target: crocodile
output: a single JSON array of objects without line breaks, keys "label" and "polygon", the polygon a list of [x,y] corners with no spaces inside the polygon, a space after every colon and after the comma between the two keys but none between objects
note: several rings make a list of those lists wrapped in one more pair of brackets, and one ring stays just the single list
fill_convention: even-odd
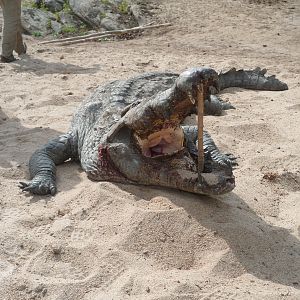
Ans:
[{"label": "crocodile", "polygon": [[263,90],[288,90],[287,85],[273,76],[265,76],[266,69],[244,70],[232,69],[224,73],[217,73],[213,68],[203,67],[188,69],[180,74],[169,72],[145,73],[126,80],[117,80],[97,88],[94,93],[85,99],[73,117],[69,132],[51,140],[32,154],[29,163],[29,171],[31,179],[29,182],[20,182],[20,188],[25,191],[41,195],[57,193],[56,178],[56,166],[68,160],[79,161],[88,178],[95,181],[108,181],[129,184],[151,185],[177,189],[198,194],[217,195],[232,191],[235,186],[234,168],[237,160],[232,154],[222,154],[207,131],[203,131],[204,169],[198,173],[198,127],[182,125],[186,117],[197,112],[197,104],[200,87],[205,96],[205,114],[220,115],[225,110],[234,108],[231,104],[224,101],[216,95],[219,91],[229,87],[238,87]]}]

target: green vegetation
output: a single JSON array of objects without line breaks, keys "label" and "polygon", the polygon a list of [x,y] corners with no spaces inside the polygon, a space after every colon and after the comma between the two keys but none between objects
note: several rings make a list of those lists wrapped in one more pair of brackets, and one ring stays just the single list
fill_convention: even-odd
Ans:
[{"label": "green vegetation", "polygon": [[84,24],[82,24],[79,28],[74,25],[66,25],[62,26],[61,33],[61,34],[66,35],[77,35],[86,34],[86,33],[88,29],[86,25]]},{"label": "green vegetation", "polygon": [[40,9],[44,11],[48,11],[47,7],[45,6],[44,2],[42,2],[40,7],[37,6],[35,2],[35,1],[30,0],[26,0],[22,2],[22,6],[24,7],[33,8]]},{"label": "green vegetation", "polygon": [[63,6],[63,11],[67,13],[72,13],[72,10],[70,6],[69,1],[65,1],[64,5]]},{"label": "green vegetation", "polygon": [[129,13],[128,12],[129,6],[126,0],[124,0],[119,4],[118,9],[120,12],[120,13],[125,14]]},{"label": "green vegetation", "polygon": [[24,0],[23,2],[22,0],[22,5],[23,7],[36,8],[36,6],[34,2],[35,1],[29,0]]},{"label": "green vegetation", "polygon": [[[65,2],[61,11],[53,13],[53,17],[54,16],[56,21],[61,24],[61,31],[59,32],[54,32],[53,28],[52,27],[52,20],[48,19],[46,24],[46,28],[51,31],[54,36],[58,37],[62,35],[64,36],[84,34],[88,31],[88,26],[83,23],[79,26],[75,24],[62,24],[62,19],[61,15],[62,13],[70,15],[73,15],[73,12],[71,8],[68,0],[65,0]],[[34,0],[23,0],[22,2],[22,6],[24,7],[38,9],[49,12],[49,11],[46,7],[43,0],[40,8],[36,5]],[[35,37],[39,37],[43,36],[42,32],[40,31],[36,31],[31,34]],[[108,0],[100,0],[103,1],[107,1],[108,3]],[[102,17],[106,16],[104,13]]]},{"label": "green vegetation", "polygon": [[51,19],[48,19],[47,24],[46,28],[47,26],[47,29],[51,30],[52,28]]},{"label": "green vegetation", "polygon": [[[48,12],[49,10],[47,8],[44,3],[42,3],[39,9],[41,9],[43,11]],[[36,6],[36,8],[37,8],[37,7]]]},{"label": "green vegetation", "polygon": [[[24,7],[40,9],[44,11],[49,11],[46,6],[43,0],[39,8],[35,1],[31,0],[25,0],[23,1],[22,2],[22,6]],[[68,0],[64,3],[62,12],[63,11],[67,13],[71,13],[72,11]]]},{"label": "green vegetation", "polygon": [[100,12],[99,15],[101,19],[105,18],[107,16],[106,13],[102,12]]},{"label": "green vegetation", "polygon": [[88,30],[88,28],[86,24],[82,24],[79,29],[81,33],[85,34]]},{"label": "green vegetation", "polygon": [[64,34],[74,34],[78,32],[79,30],[76,26],[72,25],[64,25],[62,28],[61,32]]},{"label": "green vegetation", "polygon": [[55,12],[54,15],[57,22],[60,22],[61,20],[61,18],[59,12]]},{"label": "green vegetation", "polygon": [[105,5],[106,5],[110,4],[109,0],[100,0],[101,3]]},{"label": "green vegetation", "polygon": [[38,31],[34,32],[33,31],[33,36],[36,37],[41,37],[42,35],[42,33]]}]

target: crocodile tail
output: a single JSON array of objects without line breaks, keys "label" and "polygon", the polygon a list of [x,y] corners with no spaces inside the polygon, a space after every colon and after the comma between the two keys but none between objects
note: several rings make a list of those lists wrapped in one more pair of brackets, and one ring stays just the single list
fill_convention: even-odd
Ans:
[{"label": "crocodile tail", "polygon": [[258,68],[251,70],[237,70],[233,68],[223,74],[222,71],[219,75],[219,86],[220,90],[231,87],[239,87],[248,89],[259,90],[263,90],[278,91],[287,90],[288,88],[287,84],[277,79],[275,75],[269,76],[265,76],[267,70],[265,69]]}]

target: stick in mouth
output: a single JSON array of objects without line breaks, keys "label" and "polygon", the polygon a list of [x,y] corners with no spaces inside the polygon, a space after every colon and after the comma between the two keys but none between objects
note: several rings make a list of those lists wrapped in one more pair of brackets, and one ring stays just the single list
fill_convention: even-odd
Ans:
[{"label": "stick in mouth", "polygon": [[203,83],[201,83],[198,88],[197,94],[198,110],[198,177],[200,181],[202,170],[203,172],[204,166],[204,157],[203,138],[203,126],[204,106],[204,92]]}]

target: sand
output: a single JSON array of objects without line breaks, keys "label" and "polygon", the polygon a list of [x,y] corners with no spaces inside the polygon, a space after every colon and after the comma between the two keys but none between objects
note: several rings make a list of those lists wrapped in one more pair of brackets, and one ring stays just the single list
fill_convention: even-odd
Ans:
[{"label": "sand", "polygon": [[[38,39],[25,36],[29,53],[13,64],[0,64],[0,300],[23,299],[138,299],[300,299],[300,101],[300,1],[261,1],[252,1],[152,0],[151,4],[155,22],[173,22],[173,27],[153,30],[131,40],[84,44],[65,47],[50,45],[38,45]],[[189,67],[203,65],[212,67],[219,71],[233,67],[242,68],[264,67],[289,85],[289,90],[280,92],[254,91],[233,88],[223,91],[222,96],[237,108],[220,117],[205,117],[205,126],[222,150],[231,152],[238,156],[239,167],[235,170],[236,186],[233,192],[214,198],[154,187],[124,185],[105,182],[90,182],[77,163],[66,163],[58,168],[58,192],[56,196],[33,196],[20,192],[17,182],[29,179],[28,160],[33,151],[49,139],[67,131],[72,115],[84,97],[92,93],[98,85],[117,79],[123,79],[142,72],[171,70],[179,72]]]}]

